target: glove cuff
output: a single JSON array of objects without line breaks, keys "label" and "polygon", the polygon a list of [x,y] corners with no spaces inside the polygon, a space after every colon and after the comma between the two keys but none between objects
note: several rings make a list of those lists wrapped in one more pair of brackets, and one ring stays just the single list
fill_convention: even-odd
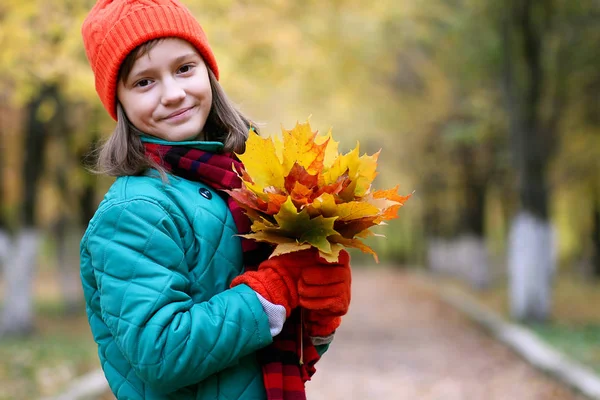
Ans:
[{"label": "glove cuff", "polygon": [[290,316],[292,310],[298,306],[298,295],[295,281],[291,277],[281,274],[269,269],[246,272],[233,280],[230,286],[233,287],[242,284],[246,284],[270,303],[283,306],[286,311],[286,318]]}]

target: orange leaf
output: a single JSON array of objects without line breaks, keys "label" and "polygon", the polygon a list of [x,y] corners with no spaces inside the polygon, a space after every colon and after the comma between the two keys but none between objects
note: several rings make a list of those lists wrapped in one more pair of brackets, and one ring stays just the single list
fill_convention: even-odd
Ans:
[{"label": "orange leaf", "polygon": [[273,215],[278,213],[280,209],[282,204],[287,200],[287,196],[285,195],[280,194],[276,193],[267,193],[268,199],[266,213],[270,215]]},{"label": "orange leaf", "polygon": [[296,183],[299,183],[308,188],[312,189],[318,185],[318,176],[316,175],[309,174],[305,168],[297,163],[294,164],[288,175],[285,178],[285,188],[288,193],[291,193]]},{"label": "orange leaf", "polygon": [[373,192],[372,196],[376,199],[384,198],[390,200],[398,202],[402,204],[412,196],[411,194],[404,196],[398,194],[399,184],[393,188],[386,190],[378,190]]},{"label": "orange leaf", "polygon": [[348,186],[349,182],[349,178],[347,174],[344,174],[337,178],[335,182],[328,185],[321,186],[314,195],[314,198],[318,198],[320,196],[325,193],[330,194],[339,194],[343,190],[344,186]]},{"label": "orange leaf", "polygon": [[290,196],[295,206],[299,209],[303,208],[305,206],[310,202],[313,191],[299,182],[296,182],[291,192],[290,191]]}]

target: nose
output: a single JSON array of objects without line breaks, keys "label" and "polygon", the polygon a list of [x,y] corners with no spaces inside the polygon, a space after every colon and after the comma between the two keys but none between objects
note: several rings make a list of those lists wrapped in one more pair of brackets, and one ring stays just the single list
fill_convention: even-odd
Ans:
[{"label": "nose", "polygon": [[163,105],[168,105],[172,104],[177,103],[185,98],[186,93],[183,87],[175,79],[172,78],[163,80],[163,90],[162,94],[161,101]]}]

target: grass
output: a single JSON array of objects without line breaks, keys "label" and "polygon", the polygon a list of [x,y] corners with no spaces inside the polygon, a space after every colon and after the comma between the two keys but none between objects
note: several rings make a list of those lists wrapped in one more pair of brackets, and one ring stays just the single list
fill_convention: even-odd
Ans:
[{"label": "grass", "polygon": [[[600,283],[564,273],[557,277],[554,284],[552,299],[552,314],[549,322],[542,324],[527,324],[525,325],[545,341],[571,358],[580,362],[600,374],[600,306]],[[483,291],[474,290],[464,283],[449,279],[442,279],[439,283],[468,293],[476,298],[482,303],[509,320],[508,288],[506,284],[501,284]]]},{"label": "grass", "polygon": [[600,374],[600,323],[590,324],[578,326],[572,326],[553,323],[541,325],[539,324],[529,325],[530,328],[546,341],[562,352],[577,360],[593,369],[596,373]]},{"label": "grass", "polygon": [[53,280],[43,276],[45,290],[36,290],[36,309],[35,330],[33,334],[25,337],[0,338],[0,400],[17,399],[33,399],[56,395],[62,392],[74,378],[99,367],[96,346],[92,338],[83,306],[76,315],[66,314],[58,297],[50,294],[55,292],[49,289]]}]

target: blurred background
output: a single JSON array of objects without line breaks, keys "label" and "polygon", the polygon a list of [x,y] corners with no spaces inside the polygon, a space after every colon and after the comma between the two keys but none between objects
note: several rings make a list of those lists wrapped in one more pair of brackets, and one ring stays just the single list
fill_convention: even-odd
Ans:
[{"label": "blurred background", "polygon": [[[382,261],[376,266],[371,257],[353,252],[354,264],[374,269],[388,267],[425,275],[440,285],[452,285],[470,293],[503,315],[531,327],[548,341],[600,372],[600,231],[600,2],[593,0],[509,0],[505,1],[465,0],[395,1],[323,0],[184,0],[206,30],[221,71],[221,84],[243,112],[261,124],[262,134],[275,134],[309,118],[313,128],[332,132],[344,153],[360,142],[361,151],[371,154],[382,148],[376,187],[387,188],[400,184],[400,194],[415,193],[400,211],[400,217],[377,231],[387,236],[370,241]],[[0,267],[0,398],[26,399],[58,394],[73,378],[99,367],[84,311],[79,276],[78,241],[112,180],[90,174],[84,167],[89,152],[112,132],[114,125],[97,98],[80,35],[81,23],[94,0],[1,0],[0,5]]]}]

